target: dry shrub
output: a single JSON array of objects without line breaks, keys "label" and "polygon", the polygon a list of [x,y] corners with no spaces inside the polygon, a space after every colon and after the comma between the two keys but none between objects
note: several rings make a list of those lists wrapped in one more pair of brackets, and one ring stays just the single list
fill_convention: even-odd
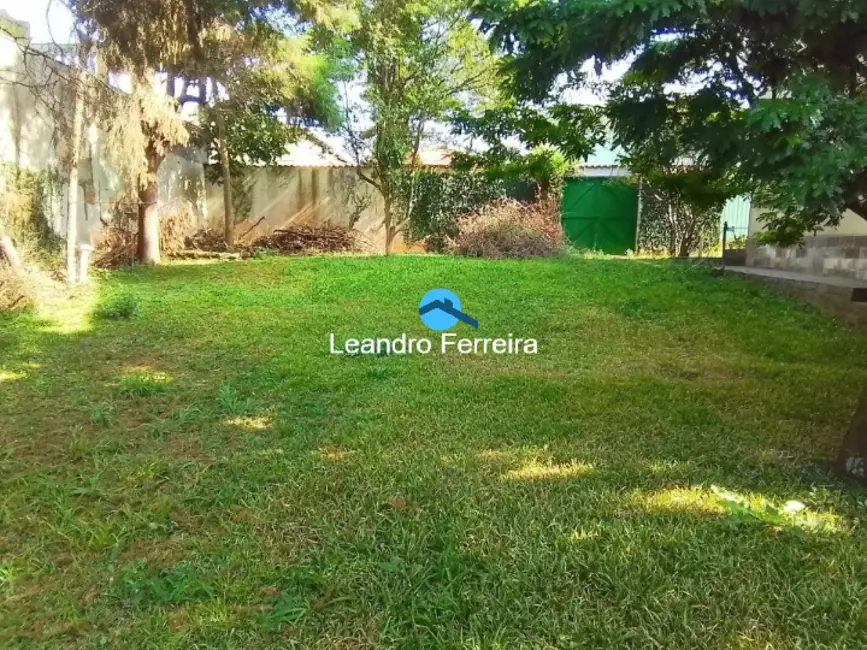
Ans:
[{"label": "dry shrub", "polygon": [[17,269],[12,267],[8,262],[0,260],[0,312],[9,311],[21,311],[29,309],[36,309],[65,298],[67,291],[66,285],[51,272],[32,266],[23,266]]},{"label": "dry shrub", "polygon": [[28,280],[28,275],[22,270],[16,270],[8,263],[0,260],[0,311],[16,311],[30,308],[36,305],[35,289]]},{"label": "dry shrub", "polygon": [[530,203],[523,203],[509,198],[489,203],[478,210],[458,220],[459,234],[450,241],[450,250],[459,255],[497,259],[504,258],[551,257],[561,255],[564,248],[559,201],[547,200]]}]

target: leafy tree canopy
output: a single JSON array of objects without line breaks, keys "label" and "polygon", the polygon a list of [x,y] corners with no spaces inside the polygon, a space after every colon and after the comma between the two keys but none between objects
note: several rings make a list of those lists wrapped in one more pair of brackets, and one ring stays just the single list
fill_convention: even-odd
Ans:
[{"label": "leafy tree canopy", "polygon": [[760,204],[772,209],[767,218],[774,239],[791,244],[817,228],[838,224],[847,208],[867,218],[867,99],[865,95],[867,40],[867,3],[862,0],[624,0],[481,0],[476,6],[493,40],[507,51],[516,91],[523,97],[544,98],[562,80],[575,85],[583,82],[582,65],[591,61],[597,70],[619,61],[628,61],[629,69],[615,91],[607,111],[618,142],[626,148],[642,143],[672,123],[681,136],[677,143],[690,155],[700,156],[706,169],[734,169]]},{"label": "leafy tree canopy", "polygon": [[595,147],[604,141],[605,134],[599,111],[590,107],[562,104],[543,106],[520,103],[507,99],[479,110],[463,109],[456,111],[453,122],[457,133],[480,139],[486,148],[480,153],[456,155],[453,162],[457,168],[480,168],[490,177],[508,179],[529,179],[543,185],[562,176],[591,154]]},{"label": "leafy tree canopy", "polygon": [[[358,4],[358,28],[351,31],[345,40],[348,57],[357,72],[357,79],[361,86],[360,101],[347,106],[347,139],[355,157],[359,176],[382,195],[385,206],[386,251],[390,249],[393,238],[406,227],[414,205],[419,149],[437,123],[442,123],[450,112],[494,93],[498,72],[487,43],[471,23],[468,3],[463,0],[428,0],[413,2],[398,0],[373,0]],[[407,173],[411,174],[410,183],[404,178]]]}]

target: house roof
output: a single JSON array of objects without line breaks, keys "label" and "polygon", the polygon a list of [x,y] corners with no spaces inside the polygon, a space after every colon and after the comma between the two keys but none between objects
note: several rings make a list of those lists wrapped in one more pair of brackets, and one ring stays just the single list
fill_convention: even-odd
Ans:
[{"label": "house roof", "polygon": [[589,168],[615,168],[622,167],[619,160],[624,152],[621,148],[614,145],[606,143],[597,146],[593,152],[581,166]]},{"label": "house roof", "polygon": [[277,160],[276,164],[280,166],[297,167],[344,167],[353,165],[348,156],[326,145],[317,143],[305,139],[291,145],[286,153]]},{"label": "house roof", "polygon": [[431,147],[419,149],[417,156],[418,164],[423,167],[450,167],[452,157],[455,151],[444,147]]}]

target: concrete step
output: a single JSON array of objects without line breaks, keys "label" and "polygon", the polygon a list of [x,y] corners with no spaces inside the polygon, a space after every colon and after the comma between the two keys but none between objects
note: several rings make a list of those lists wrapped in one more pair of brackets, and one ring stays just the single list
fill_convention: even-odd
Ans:
[{"label": "concrete step", "polygon": [[764,282],[791,296],[800,299],[813,305],[825,313],[838,319],[853,327],[867,330],[867,304],[862,297],[867,297],[867,282],[852,278],[803,274],[795,272],[744,266],[742,267],[727,267],[727,272],[737,273],[747,278]]}]

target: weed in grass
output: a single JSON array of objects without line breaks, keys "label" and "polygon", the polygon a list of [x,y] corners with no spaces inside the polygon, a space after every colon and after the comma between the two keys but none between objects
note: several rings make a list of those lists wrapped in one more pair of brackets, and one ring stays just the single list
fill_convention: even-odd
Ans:
[{"label": "weed in grass", "polygon": [[109,297],[96,308],[95,315],[97,318],[107,320],[130,320],[136,317],[140,311],[140,300],[135,294],[129,293],[119,293]]},{"label": "weed in grass", "polygon": [[215,592],[213,585],[202,579],[200,570],[194,562],[183,561],[172,567],[164,569],[156,569],[145,562],[141,561],[125,566],[121,571],[118,579],[111,584],[106,591],[109,598],[122,602],[127,606],[144,607],[155,605],[177,605],[204,601],[213,596]]},{"label": "weed in grass", "polygon": [[145,397],[164,392],[170,387],[170,380],[164,373],[148,372],[137,372],[129,375],[124,375],[119,382],[118,389],[119,394],[124,397]]},{"label": "weed in grass", "polygon": [[114,406],[111,404],[106,404],[94,404],[89,407],[89,416],[92,423],[103,426],[107,426],[111,425],[114,419]]},{"label": "weed in grass", "polygon": [[4,561],[0,563],[0,593],[7,593],[11,592],[16,578],[16,571],[15,566],[10,562]]},{"label": "weed in grass", "polygon": [[221,414],[225,416],[237,416],[250,414],[259,408],[259,401],[252,397],[242,397],[232,385],[228,384],[221,384],[216,390],[218,407]]}]

